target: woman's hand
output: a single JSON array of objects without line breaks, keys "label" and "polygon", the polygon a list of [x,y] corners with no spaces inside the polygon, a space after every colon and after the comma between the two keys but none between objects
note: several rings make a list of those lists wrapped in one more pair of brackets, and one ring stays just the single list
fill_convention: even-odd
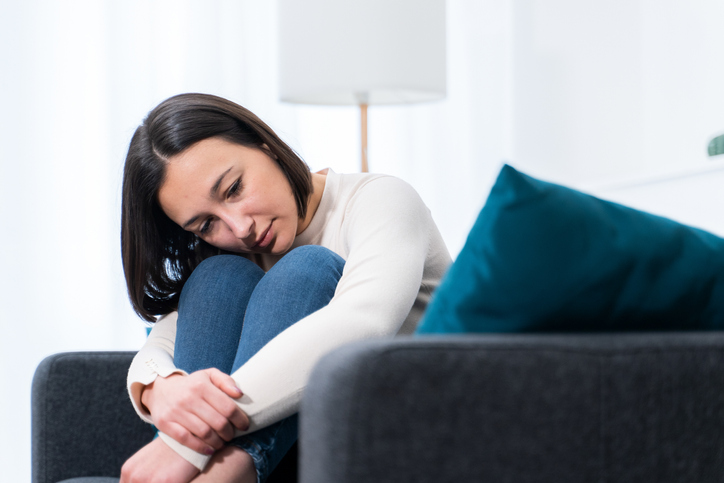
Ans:
[{"label": "woman's hand", "polygon": [[195,372],[189,375],[173,374],[165,378],[159,377],[144,389],[141,395],[141,401],[148,410],[155,425],[159,430],[185,446],[199,453],[210,455],[216,450],[221,449],[225,442],[233,439],[235,428],[246,430],[249,425],[248,417],[235,403],[231,398],[240,398],[242,394],[231,377],[217,369],[211,368]]},{"label": "woman's hand", "polygon": [[120,483],[152,483],[157,482],[188,483],[198,474],[199,470],[168,446],[161,439],[157,438],[145,446],[124,463],[121,472]]}]

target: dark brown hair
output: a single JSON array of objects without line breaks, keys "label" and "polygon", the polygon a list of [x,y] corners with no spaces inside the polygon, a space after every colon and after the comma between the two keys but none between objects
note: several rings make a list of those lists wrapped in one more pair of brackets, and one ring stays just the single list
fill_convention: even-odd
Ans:
[{"label": "dark brown hair", "polygon": [[130,300],[136,313],[146,321],[155,321],[157,316],[176,310],[181,289],[193,270],[203,259],[221,252],[193,234],[184,230],[165,215],[157,200],[158,191],[164,180],[168,159],[179,154],[194,144],[205,139],[216,137],[245,146],[263,150],[276,160],[291,185],[300,219],[306,215],[307,202],[312,190],[310,170],[301,158],[255,115],[241,106],[220,97],[203,94],[183,94],[168,98],[151,111],[132,137],[125,163],[123,179],[121,233],[122,261]]}]

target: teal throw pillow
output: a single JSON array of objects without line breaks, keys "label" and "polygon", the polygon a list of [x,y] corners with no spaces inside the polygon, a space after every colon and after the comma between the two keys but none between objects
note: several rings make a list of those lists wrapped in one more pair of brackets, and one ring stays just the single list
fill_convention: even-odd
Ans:
[{"label": "teal throw pillow", "polygon": [[502,170],[461,252],[438,288],[418,328],[420,334],[479,332],[553,332],[673,330],[710,330],[722,328],[724,316],[724,240],[707,232],[527,176],[506,165]]}]

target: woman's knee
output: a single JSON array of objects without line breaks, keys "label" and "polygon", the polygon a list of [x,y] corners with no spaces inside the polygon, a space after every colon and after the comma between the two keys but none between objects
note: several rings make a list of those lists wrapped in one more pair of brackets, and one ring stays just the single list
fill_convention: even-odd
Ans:
[{"label": "woman's knee", "polygon": [[221,255],[208,258],[198,265],[184,285],[179,302],[176,338],[175,343],[175,362],[178,367],[190,372],[214,366],[227,373],[231,370],[243,326],[244,315],[254,289],[263,275],[263,271],[248,260],[234,255]]},{"label": "woman's knee", "polygon": [[274,265],[267,275],[267,277],[286,279],[297,285],[301,284],[306,286],[313,285],[321,285],[335,288],[342,274],[345,262],[339,255],[324,247],[313,245],[307,245],[293,249]]},{"label": "woman's knee", "polygon": [[248,287],[252,289],[264,275],[263,270],[246,258],[234,255],[217,255],[203,260],[194,270],[184,285],[181,296],[182,299],[192,293],[205,292],[216,292],[220,289],[232,289],[236,288],[244,290]]},{"label": "woman's knee", "polygon": [[192,311],[212,305],[217,305],[221,307],[232,305],[240,305],[240,311],[244,307],[259,281],[264,275],[264,271],[251,261],[236,255],[216,255],[205,260],[198,265],[184,285],[179,302],[179,312]]}]

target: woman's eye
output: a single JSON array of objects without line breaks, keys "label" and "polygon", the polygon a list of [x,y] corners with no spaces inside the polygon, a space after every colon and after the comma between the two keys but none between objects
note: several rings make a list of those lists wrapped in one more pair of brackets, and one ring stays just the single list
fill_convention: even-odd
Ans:
[{"label": "woman's eye", "polygon": [[209,219],[207,219],[202,226],[199,231],[199,233],[203,235],[204,234],[208,233],[211,227],[211,220]]},{"label": "woman's eye", "polygon": [[234,195],[238,194],[241,190],[241,178],[238,178],[231,186],[227,194],[227,198],[233,197]]}]

